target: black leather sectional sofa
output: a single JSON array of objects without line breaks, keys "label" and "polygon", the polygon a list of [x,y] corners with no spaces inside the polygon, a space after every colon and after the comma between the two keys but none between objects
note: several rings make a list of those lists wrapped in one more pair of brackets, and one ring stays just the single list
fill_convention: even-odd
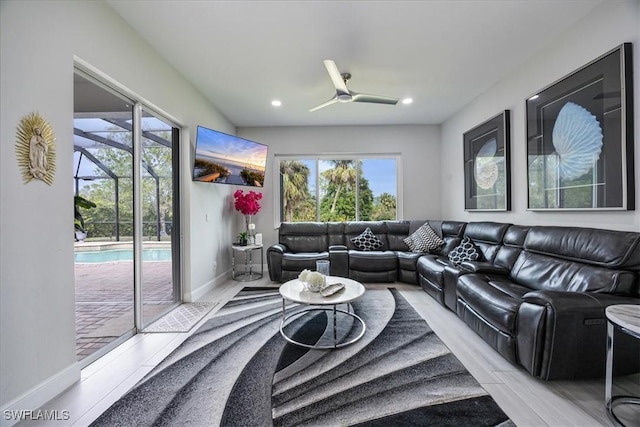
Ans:
[{"label": "black leather sectional sofa", "polygon": [[[282,223],[279,232],[279,243],[266,250],[270,279],[279,283],[295,278],[304,268],[314,270],[316,259],[331,260],[331,274],[366,282],[401,282],[419,285],[438,302],[452,311],[506,359],[523,367],[532,375],[545,380],[604,377],[606,348],[606,328],[605,307],[615,304],[640,304],[640,233],[574,227],[524,226],[504,223],[412,220],[395,221],[332,223]],[[616,374],[640,372],[640,348],[638,341],[624,334],[616,335]],[[403,240],[426,222],[445,242],[432,253],[411,252]],[[466,237],[470,238],[480,255],[478,260],[453,264],[447,256]],[[368,227],[383,244],[378,250],[363,251],[351,241]]]}]

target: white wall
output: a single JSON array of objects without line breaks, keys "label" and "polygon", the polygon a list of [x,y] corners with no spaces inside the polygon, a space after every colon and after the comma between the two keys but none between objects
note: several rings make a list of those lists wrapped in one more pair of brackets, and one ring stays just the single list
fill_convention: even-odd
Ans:
[{"label": "white wall", "polygon": [[[442,170],[443,191],[442,196],[442,217],[465,221],[482,221],[487,220],[520,224],[545,224],[594,227],[636,231],[640,230],[640,107],[640,4],[638,0],[605,2],[554,42],[541,51],[507,79],[500,82],[452,117],[442,125],[442,164],[453,166]],[[525,99],[529,96],[619,45],[624,42],[632,42],[634,61],[635,165],[636,211],[578,212],[543,212],[527,211],[527,175],[525,123]],[[464,185],[462,164],[463,154],[463,133],[506,109],[511,110],[512,212],[498,213],[464,212]]]},{"label": "white wall", "polygon": [[[165,111],[185,127],[182,150],[183,160],[183,209],[185,256],[192,261],[185,267],[187,297],[214,282],[213,261],[229,245],[228,216],[230,188],[192,184],[191,179],[191,145],[196,125],[200,124],[233,133],[235,128],[173,68],[169,65],[103,2],[59,1],[4,1],[0,2],[0,123],[0,325],[0,405],[3,409],[18,404],[17,409],[33,409],[79,378],[75,352],[75,343],[72,182],[73,134],[73,76],[75,55],[125,87],[132,93]],[[49,186],[39,181],[23,184],[15,153],[15,131],[21,117],[36,110],[50,123],[56,134],[57,166],[54,185]],[[205,224],[205,212],[210,214],[211,222]],[[197,239],[190,239],[191,230],[196,230]],[[229,270],[228,263],[219,269]]]},{"label": "white wall", "polygon": [[277,172],[273,161],[275,155],[290,155],[350,153],[401,153],[404,204],[399,216],[406,219],[423,218],[439,218],[441,214],[440,203],[440,166],[438,160],[440,156],[440,139],[439,126],[415,125],[398,125],[396,126],[349,126],[327,127],[276,127],[238,128],[238,135],[248,139],[267,144],[269,149],[262,208],[255,221],[257,230],[263,233],[263,239],[266,245],[277,243],[277,232],[274,228],[274,201],[273,174]]}]

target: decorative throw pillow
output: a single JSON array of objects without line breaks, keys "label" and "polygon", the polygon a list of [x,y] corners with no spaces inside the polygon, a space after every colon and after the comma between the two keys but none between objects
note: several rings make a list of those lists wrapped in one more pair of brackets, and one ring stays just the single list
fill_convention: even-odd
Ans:
[{"label": "decorative throw pillow", "polygon": [[402,240],[405,242],[412,252],[422,253],[431,252],[439,248],[445,243],[431,227],[428,223],[425,223],[409,236]]},{"label": "decorative throw pillow", "polygon": [[383,246],[383,242],[376,237],[368,226],[360,235],[351,239],[351,241],[355,246],[364,251],[371,251],[379,249]]},{"label": "decorative throw pillow", "polygon": [[475,261],[480,259],[480,252],[469,237],[464,237],[461,243],[449,253],[448,257],[451,262],[456,265],[466,261]]}]

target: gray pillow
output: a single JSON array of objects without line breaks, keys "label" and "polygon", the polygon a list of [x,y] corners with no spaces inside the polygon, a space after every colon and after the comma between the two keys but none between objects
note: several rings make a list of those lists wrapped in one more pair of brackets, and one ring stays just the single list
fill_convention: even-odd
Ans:
[{"label": "gray pillow", "polygon": [[403,240],[405,242],[412,252],[422,253],[426,253],[434,251],[444,245],[445,243],[431,227],[428,223],[425,223],[412,234]]}]

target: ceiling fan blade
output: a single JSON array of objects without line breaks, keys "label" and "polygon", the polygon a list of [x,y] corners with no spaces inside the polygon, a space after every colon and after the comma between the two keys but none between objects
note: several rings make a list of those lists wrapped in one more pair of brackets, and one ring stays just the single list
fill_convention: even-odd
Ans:
[{"label": "ceiling fan blade", "polygon": [[350,94],[340,72],[337,67],[337,66],[333,60],[323,60],[324,64],[336,89],[339,94],[341,93]]},{"label": "ceiling fan blade", "polygon": [[328,106],[334,103],[338,102],[337,95],[325,102],[324,103],[310,109],[309,111],[312,112]]},{"label": "ceiling fan blade", "polygon": [[377,95],[366,94],[351,92],[352,98],[352,102],[357,102],[376,103],[383,104],[396,105],[399,100],[400,99],[383,96]]}]

